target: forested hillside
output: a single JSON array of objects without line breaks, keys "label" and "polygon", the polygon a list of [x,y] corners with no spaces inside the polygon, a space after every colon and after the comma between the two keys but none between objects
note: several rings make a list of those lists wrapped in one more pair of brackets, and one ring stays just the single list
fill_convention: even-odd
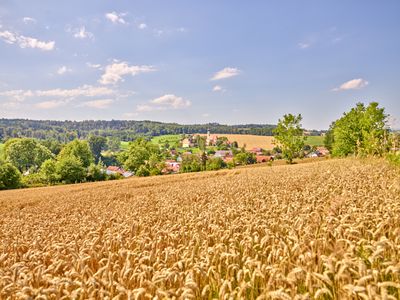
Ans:
[{"label": "forested hillside", "polygon": [[87,138],[90,134],[94,135],[119,137],[122,140],[132,140],[139,136],[156,136],[168,134],[178,134],[205,133],[208,131],[229,134],[271,135],[275,125],[263,124],[229,125],[223,125],[216,123],[203,124],[183,125],[175,123],[166,123],[150,121],[126,121],[122,120],[100,121],[59,121],[37,120],[15,119],[0,119],[0,140],[17,137],[30,137],[40,139],[55,139],[64,142],[70,141],[76,138]]}]

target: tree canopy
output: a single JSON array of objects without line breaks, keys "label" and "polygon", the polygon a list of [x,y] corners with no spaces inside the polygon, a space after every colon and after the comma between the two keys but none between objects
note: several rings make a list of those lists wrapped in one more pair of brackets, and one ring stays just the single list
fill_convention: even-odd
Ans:
[{"label": "tree canopy", "polygon": [[90,164],[94,161],[92,153],[90,149],[89,144],[87,141],[81,140],[75,140],[71,142],[70,142],[64,146],[64,147],[59,154],[58,157],[59,160],[64,158],[67,157],[74,157],[82,162],[82,166],[86,168],[90,166]]},{"label": "tree canopy", "polygon": [[279,119],[277,127],[274,130],[274,137],[280,146],[282,150],[283,157],[287,160],[288,163],[292,163],[297,154],[301,151],[304,146],[304,142],[306,137],[303,134],[304,131],[301,126],[302,116],[300,115],[284,114],[283,119]]},{"label": "tree canopy", "polygon": [[48,159],[53,157],[53,154],[44,146],[34,139],[27,138],[15,139],[11,139],[6,142],[4,148],[4,156],[6,160],[11,163],[21,171],[25,171],[31,168],[38,169],[44,161]]},{"label": "tree canopy", "polygon": [[[153,168],[154,164],[155,155],[160,154],[160,151],[158,146],[142,138],[140,138],[129,144],[127,151],[121,153],[118,157],[119,162],[123,165],[123,167],[127,169],[136,173],[142,165],[140,173],[147,174],[147,172],[143,168],[147,168],[150,174],[149,168]],[[149,159],[152,158],[152,160]]]},{"label": "tree canopy", "polygon": [[352,154],[359,155],[381,155],[388,149],[388,131],[386,128],[386,122],[388,115],[385,115],[384,108],[380,108],[378,102],[372,102],[366,107],[363,103],[359,103],[342,117],[333,123],[328,134],[331,135],[331,141],[332,154],[335,156],[346,156]]}]

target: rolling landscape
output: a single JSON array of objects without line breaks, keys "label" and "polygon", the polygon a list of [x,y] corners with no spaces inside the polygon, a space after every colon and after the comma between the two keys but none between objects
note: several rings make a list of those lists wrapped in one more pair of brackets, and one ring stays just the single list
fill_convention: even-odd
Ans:
[{"label": "rolling landscape", "polygon": [[108,182],[2,192],[1,197],[0,294],[1,298],[16,297],[20,299],[39,297],[50,299],[79,298],[152,299],[183,298],[187,299],[238,298],[254,299],[260,296],[269,299],[379,299],[395,299],[399,297],[400,189],[400,179],[397,172],[381,160],[363,161],[352,159],[342,159],[290,166],[264,167],[140,179],[128,179],[122,182]]},{"label": "rolling landscape", "polygon": [[146,300],[189,299],[220,300],[400,300],[400,61],[400,1],[349,0],[345,3],[321,1],[186,1],[176,0],[132,1],[124,0],[50,1],[3,0],[0,6],[0,300],[67,300],[71,299]]}]

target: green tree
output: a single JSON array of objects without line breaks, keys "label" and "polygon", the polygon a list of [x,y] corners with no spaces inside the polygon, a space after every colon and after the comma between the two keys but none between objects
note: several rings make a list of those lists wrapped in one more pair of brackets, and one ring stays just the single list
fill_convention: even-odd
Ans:
[{"label": "green tree", "polygon": [[61,157],[58,161],[56,165],[56,172],[60,179],[66,183],[76,183],[81,182],[85,179],[86,175],[86,170],[82,162],[78,157],[72,155],[70,156]]},{"label": "green tree", "polygon": [[256,158],[254,153],[250,153],[245,151],[241,151],[234,156],[234,163],[237,165],[247,165],[256,163]]},{"label": "green tree", "polygon": [[118,159],[125,169],[135,172],[140,168],[140,166],[148,164],[150,158],[152,154],[156,154],[156,155],[160,153],[158,146],[144,139],[140,138],[130,143],[128,147],[128,150],[123,152],[118,155]]},{"label": "green tree", "polygon": [[120,150],[121,144],[121,140],[120,138],[116,136],[112,136],[107,138],[107,147],[110,151],[115,152],[121,151]]},{"label": "green tree", "polygon": [[326,133],[324,137],[324,146],[330,151],[332,151],[332,149],[334,141],[334,134],[333,132],[335,124],[334,121],[330,126],[330,127]]},{"label": "green tree", "polygon": [[387,139],[389,135],[386,125],[387,116],[384,111],[384,108],[379,108],[377,102],[372,102],[366,108],[363,103],[359,103],[347,113],[344,113],[343,117],[337,120],[332,127],[333,137],[332,152],[334,156],[346,156],[350,154],[360,155],[381,155],[386,151],[389,146]]},{"label": "green tree", "polygon": [[40,174],[42,178],[45,182],[49,184],[53,184],[60,180],[57,174],[56,166],[57,162],[53,159],[49,159],[45,161],[44,161],[42,165],[40,170]]},{"label": "green tree", "polygon": [[6,142],[4,148],[4,156],[7,161],[11,163],[21,171],[25,171],[31,168],[37,170],[45,160],[53,157],[53,156],[49,149],[48,149],[35,140],[30,138],[18,138],[14,139],[11,139]]},{"label": "green tree", "polygon": [[197,135],[196,138],[196,142],[198,146],[198,147],[201,151],[205,151],[206,149],[206,137],[204,136]]},{"label": "green tree", "polygon": [[148,166],[144,165],[140,165],[135,174],[136,176],[145,177],[149,176],[150,174],[150,169],[149,171]]},{"label": "green tree", "polygon": [[102,151],[107,149],[107,138],[101,136],[97,136],[91,135],[88,140],[89,146],[96,163],[98,162],[101,157],[101,153]]},{"label": "green tree", "polygon": [[279,119],[277,127],[274,130],[274,135],[275,139],[278,143],[282,149],[282,153],[287,162],[291,164],[293,160],[299,153],[302,149],[304,145],[305,138],[306,138],[303,134],[303,130],[301,126],[302,117],[301,114],[296,116],[291,114],[284,114],[283,119]]},{"label": "green tree", "polygon": [[219,157],[215,158],[212,158],[207,161],[207,170],[219,170],[225,168],[227,166],[225,162]]},{"label": "green tree", "polygon": [[203,165],[202,161],[200,157],[196,155],[184,155],[182,159],[181,170],[181,172],[185,173],[190,172],[198,172],[202,170],[203,166]]},{"label": "green tree", "polygon": [[64,146],[64,147],[61,151],[58,156],[58,160],[61,160],[68,157],[74,157],[81,161],[83,167],[86,168],[93,162],[93,156],[89,146],[89,142],[80,140],[75,140],[71,142],[70,142]]},{"label": "green tree", "polygon": [[60,152],[63,146],[64,145],[56,140],[52,139],[47,139],[49,140],[43,140],[39,141],[41,145],[42,145],[49,149],[54,155],[58,155]]},{"label": "green tree", "polygon": [[0,190],[18,188],[21,184],[21,174],[17,168],[10,163],[6,162],[1,162],[0,160]]},{"label": "green tree", "polygon": [[87,175],[87,180],[90,181],[101,181],[106,179],[106,173],[103,171],[104,167],[104,166],[100,160],[98,164],[96,164],[92,163],[88,168]]}]

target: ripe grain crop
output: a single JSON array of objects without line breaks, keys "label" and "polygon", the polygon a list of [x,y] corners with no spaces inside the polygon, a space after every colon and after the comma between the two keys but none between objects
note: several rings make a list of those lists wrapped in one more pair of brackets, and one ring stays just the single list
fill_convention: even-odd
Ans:
[{"label": "ripe grain crop", "polygon": [[[241,147],[245,146],[246,149],[249,150],[253,149],[254,147],[258,147],[266,149],[272,149],[276,146],[274,143],[274,137],[272,136],[262,136],[254,135],[234,134],[212,134],[212,136],[225,137],[227,137],[229,141],[233,142],[234,141],[238,142],[239,147]],[[206,136],[206,134],[199,134],[202,136]]]},{"label": "ripe grain crop", "polygon": [[400,174],[381,160],[366,162],[351,159],[321,161],[314,163],[289,166],[264,167],[168,176],[24,190],[0,192],[0,299],[213,299],[400,299]]}]

